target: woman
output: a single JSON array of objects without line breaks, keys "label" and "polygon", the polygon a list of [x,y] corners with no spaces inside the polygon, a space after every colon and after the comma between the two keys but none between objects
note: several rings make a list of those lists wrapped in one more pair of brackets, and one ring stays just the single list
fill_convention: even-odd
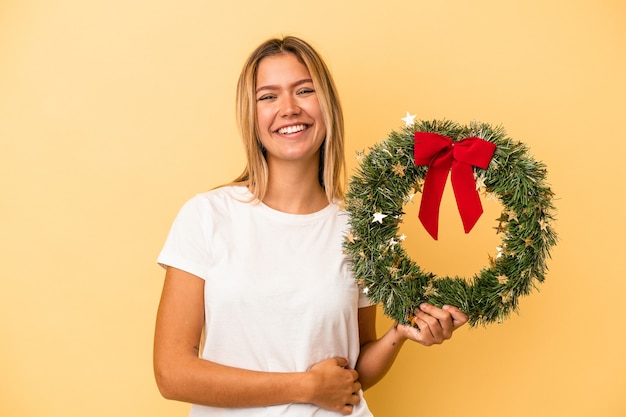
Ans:
[{"label": "woman", "polygon": [[387,372],[405,340],[410,339],[428,346],[448,339],[468,318],[457,307],[424,305],[416,312],[417,328],[395,325],[379,340],[375,333],[376,307],[359,291],[342,250],[342,241],[348,222],[338,205],[343,196],[341,182],[344,169],[343,118],[334,83],[324,62],[309,44],[295,37],[265,41],[251,54],[240,75],[237,91],[237,114],[248,162],[243,174],[233,183],[193,197],[181,208],[158,260],[167,270],[157,317],[154,352],[155,375],[161,394],[167,398],[192,403],[191,416],[331,416],[338,415],[371,416],[361,392],[376,383]]}]

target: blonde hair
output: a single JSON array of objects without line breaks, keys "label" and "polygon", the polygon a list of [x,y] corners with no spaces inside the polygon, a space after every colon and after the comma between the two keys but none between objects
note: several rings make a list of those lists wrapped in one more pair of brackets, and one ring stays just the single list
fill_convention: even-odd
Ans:
[{"label": "blonde hair", "polygon": [[258,130],[256,106],[256,81],[257,71],[260,61],[267,57],[283,54],[292,54],[305,65],[310,73],[323,116],[326,129],[326,137],[321,147],[319,177],[320,183],[324,188],[329,202],[335,202],[343,199],[343,186],[345,171],[344,142],[344,125],[343,114],[335,85],[329,70],[321,57],[312,46],[297,37],[288,36],[281,39],[276,38],[267,40],[257,47],[248,58],[243,67],[237,84],[236,111],[237,122],[244,145],[247,160],[247,164],[242,174],[234,180],[234,184],[246,185],[256,199],[260,201],[264,198],[267,188],[269,172],[263,149],[257,134]]}]

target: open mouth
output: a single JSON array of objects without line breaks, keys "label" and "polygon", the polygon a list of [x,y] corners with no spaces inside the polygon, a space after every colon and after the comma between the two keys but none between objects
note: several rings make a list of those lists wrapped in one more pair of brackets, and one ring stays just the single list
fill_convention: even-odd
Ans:
[{"label": "open mouth", "polygon": [[291,134],[303,131],[307,128],[307,125],[303,124],[298,124],[300,125],[296,125],[283,127],[277,130],[278,135],[279,134]]}]

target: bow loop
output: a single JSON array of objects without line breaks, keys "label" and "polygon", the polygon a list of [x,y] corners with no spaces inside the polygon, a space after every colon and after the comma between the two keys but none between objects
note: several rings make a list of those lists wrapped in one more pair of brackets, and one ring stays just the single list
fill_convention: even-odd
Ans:
[{"label": "bow loop", "polygon": [[437,241],[438,232],[439,209],[448,174],[452,170],[451,179],[455,197],[464,227],[465,233],[469,233],[483,212],[482,207],[475,183],[472,166],[476,166],[486,170],[495,150],[495,144],[476,137],[469,137],[454,143],[451,138],[431,132],[414,132],[414,152],[415,166],[428,165],[428,170],[426,174],[419,214],[420,220],[430,235]]}]

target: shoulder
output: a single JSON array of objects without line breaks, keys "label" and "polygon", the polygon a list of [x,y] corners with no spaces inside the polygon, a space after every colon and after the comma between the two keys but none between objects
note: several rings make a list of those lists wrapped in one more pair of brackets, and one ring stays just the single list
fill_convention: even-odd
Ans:
[{"label": "shoulder", "polygon": [[341,202],[331,202],[323,211],[325,214],[324,218],[326,223],[334,228],[342,235],[346,232],[349,226],[349,214],[344,208]]},{"label": "shoulder", "polygon": [[226,185],[204,192],[197,194],[188,200],[185,204],[186,206],[205,207],[209,206],[214,208],[225,207],[229,207],[243,203],[251,202],[253,198],[251,194],[247,188],[243,186],[238,186]]},{"label": "shoulder", "polygon": [[343,222],[348,223],[349,218],[350,214],[349,213],[346,209],[344,202],[340,200],[338,200],[331,203],[335,208],[337,217],[339,217]]},{"label": "shoulder", "polygon": [[235,212],[239,210],[250,201],[250,194],[246,187],[234,186],[224,186],[197,194],[187,200],[180,209],[177,216],[177,221],[198,222],[212,222],[212,219],[219,219],[223,217],[229,217]]}]

